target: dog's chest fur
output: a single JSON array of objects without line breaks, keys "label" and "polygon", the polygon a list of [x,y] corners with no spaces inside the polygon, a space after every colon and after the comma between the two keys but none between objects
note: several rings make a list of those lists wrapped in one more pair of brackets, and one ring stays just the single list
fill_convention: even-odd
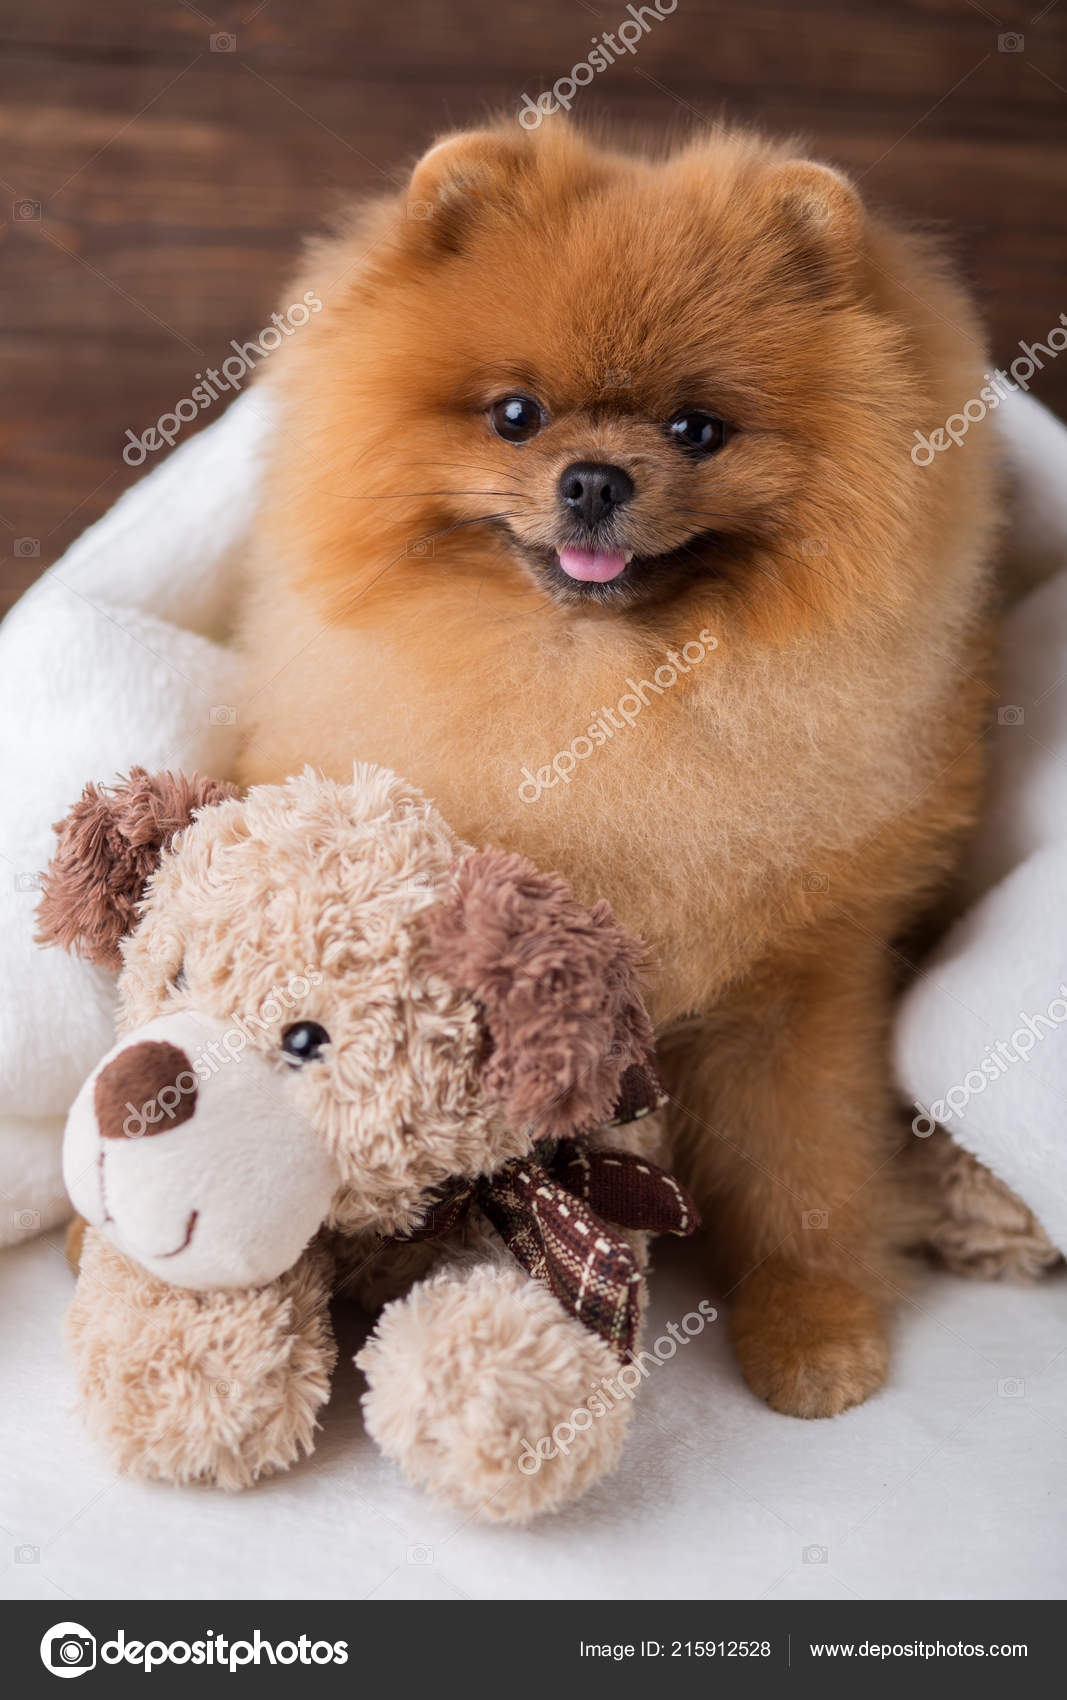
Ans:
[{"label": "dog's chest fur", "polygon": [[[296,593],[275,591],[253,614],[248,651],[264,678],[284,652],[288,664],[254,701],[244,781],[274,779],[307,761],[342,780],[354,759],[382,762],[426,789],[469,843],[499,843],[565,873],[585,900],[608,897],[622,922],[644,935],[666,973],[656,1014],[666,1020],[715,1000],[716,988],[759,953],[772,925],[780,934],[848,895],[847,882],[869,843],[898,834],[900,856],[908,861],[924,796],[962,745],[952,708],[958,682],[945,668],[946,625],[925,620],[891,635],[855,620],[851,627],[775,647],[722,634],[699,662],[626,720],[616,705],[675,651],[717,625],[685,612],[662,642],[609,621],[585,622],[472,608],[467,597],[376,608],[369,597],[358,620],[326,628]],[[613,726],[604,709],[617,709],[611,736],[577,758],[565,779],[554,759],[585,739],[593,722]],[[523,775],[554,779],[539,791]]]}]

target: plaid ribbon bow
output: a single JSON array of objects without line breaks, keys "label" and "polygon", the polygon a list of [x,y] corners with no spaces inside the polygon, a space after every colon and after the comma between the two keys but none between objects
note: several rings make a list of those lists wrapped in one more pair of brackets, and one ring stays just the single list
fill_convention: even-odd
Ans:
[{"label": "plaid ribbon bow", "polygon": [[[616,1227],[686,1236],[701,1226],[697,1209],[685,1189],[662,1168],[627,1151],[591,1145],[585,1135],[538,1143],[530,1157],[511,1159],[488,1177],[456,1183],[438,1195],[422,1224],[405,1238],[419,1241],[449,1233],[475,1207],[481,1210],[530,1276],[548,1288],[568,1311],[601,1337],[622,1360],[635,1349],[638,1328],[641,1271],[635,1252]],[[624,1078],[622,1093],[609,1126],[622,1126],[666,1102],[654,1072],[633,1067]]]}]

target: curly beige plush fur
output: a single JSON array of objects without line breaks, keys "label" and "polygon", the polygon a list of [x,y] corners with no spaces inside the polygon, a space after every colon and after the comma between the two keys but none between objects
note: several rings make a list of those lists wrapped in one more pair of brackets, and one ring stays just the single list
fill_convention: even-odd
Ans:
[{"label": "curly beige plush fur", "polygon": [[[525,1472],[519,1461],[620,1367],[612,1350],[523,1270],[485,1222],[472,1217],[442,1241],[394,1242],[423,1219],[434,1189],[455,1176],[479,1177],[530,1151],[535,1137],[585,1126],[612,1103],[625,1068],[645,1055],[651,1032],[639,991],[640,949],[601,905],[589,910],[521,858],[468,850],[426,800],[389,773],[364,767],[346,787],[306,772],[282,786],[256,787],[243,799],[144,773],[76,808],[49,874],[49,924],[57,940],[78,946],[123,924],[120,1058],[176,1048],[140,1038],[149,1023],[230,1021],[246,1037],[227,1071],[246,1070],[253,1117],[259,1092],[279,1099],[314,1130],[333,1160],[338,1181],[319,1235],[288,1271],[256,1288],[183,1288],[143,1268],[122,1250],[113,1175],[124,1139],[107,1091],[82,1089],[93,1123],[98,1214],[85,1235],[68,1336],[86,1422],[122,1471],[162,1480],[242,1488],[311,1452],[335,1357],[328,1302],[337,1289],[385,1310],[359,1361],[366,1375],[368,1430],[413,1480],[484,1520],[523,1521],[584,1491],[618,1461],[631,1400],[623,1398],[571,1447]],[[169,1122],[148,1116],[137,1158],[173,1160],[210,1107],[214,1079],[206,1072]],[[329,1034],[323,1054],[302,1068],[283,1052],[286,1032],[311,1020]],[[659,1153],[663,1119],[654,1113],[607,1138],[645,1157]],[[166,809],[152,870],[140,821]],[[188,803],[184,822],[172,820],[175,797]],[[643,1262],[646,1236],[626,1235]]]}]

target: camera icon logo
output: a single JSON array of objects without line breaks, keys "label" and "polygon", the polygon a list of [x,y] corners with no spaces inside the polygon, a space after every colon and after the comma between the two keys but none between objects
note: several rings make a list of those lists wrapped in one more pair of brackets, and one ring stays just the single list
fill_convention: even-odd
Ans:
[{"label": "camera icon logo", "polygon": [[41,1213],[35,1209],[26,1208],[12,1211],[12,1227],[18,1232],[35,1233],[39,1231],[41,1226]]},{"label": "camera icon logo", "polygon": [[827,875],[820,872],[813,871],[806,874],[803,882],[805,890],[812,893],[824,893],[828,891],[829,879]]},{"label": "camera icon logo", "polygon": [[1008,1398],[1020,1398],[1025,1397],[1025,1381],[1018,1378],[1004,1378],[997,1381],[997,1396]]},{"label": "camera icon logo", "polygon": [[423,872],[410,876],[402,881],[402,887],[406,892],[415,897],[419,897],[425,894],[432,894],[438,889],[438,877],[428,872]]},{"label": "camera icon logo", "polygon": [[42,881],[41,875],[34,871],[23,871],[16,874],[14,878],[14,887],[17,892],[34,892],[41,889]]},{"label": "camera icon logo", "polygon": [[232,53],[236,51],[237,39],[235,34],[228,32],[219,32],[211,35],[209,39],[210,51],[214,53]]},{"label": "camera icon logo", "polygon": [[631,374],[628,370],[619,368],[610,368],[604,373],[603,382],[603,389],[630,388],[632,381]]},{"label": "camera icon logo", "polygon": [[801,552],[808,557],[824,557],[828,552],[828,544],[825,537],[813,534],[801,539]]},{"label": "camera icon logo", "polygon": [[28,199],[20,199],[13,203],[13,217],[19,221],[32,221],[41,219],[42,205],[39,201]]},{"label": "camera icon logo", "polygon": [[1021,53],[1024,49],[1025,39],[1022,34],[1015,32],[1007,32],[998,36],[998,51],[1002,53]]},{"label": "camera icon logo", "polygon": [[40,539],[24,537],[15,539],[13,551],[15,558],[22,559],[34,559],[40,557]]},{"label": "camera icon logo", "polygon": [[805,1211],[802,1216],[802,1225],[805,1230],[825,1230],[829,1223],[829,1213],[825,1208]]},{"label": "camera icon logo", "polygon": [[424,1545],[419,1544],[408,1547],[407,1552],[407,1563],[416,1564],[424,1565],[433,1563],[434,1559],[433,1549]]},{"label": "camera icon logo", "polygon": [[224,727],[233,726],[237,723],[238,716],[237,709],[231,705],[213,705],[209,712],[209,721],[211,725]]},{"label": "camera icon logo", "polygon": [[432,220],[434,213],[434,204],[430,201],[413,201],[407,203],[407,216],[410,221],[427,221]]},{"label": "camera icon logo", "polygon": [[41,1661],[52,1674],[65,1679],[79,1676],[96,1667],[96,1638],[83,1625],[73,1622],[62,1622],[45,1632],[40,1645]]},{"label": "camera icon logo", "polygon": [[408,557],[421,558],[430,558],[434,556],[434,539],[430,537],[422,537],[409,540],[404,551]]},{"label": "camera icon logo", "polygon": [[997,716],[999,725],[1014,726],[1025,724],[1025,711],[1020,705],[1007,705],[999,708]]},{"label": "camera icon logo", "polygon": [[30,1544],[21,1544],[14,1549],[14,1561],[16,1565],[36,1564],[40,1563],[40,1550],[37,1546]]},{"label": "camera icon logo", "polygon": [[802,1559],[805,1564],[821,1564],[825,1565],[828,1561],[828,1550],[824,1545],[813,1544],[802,1549]]}]

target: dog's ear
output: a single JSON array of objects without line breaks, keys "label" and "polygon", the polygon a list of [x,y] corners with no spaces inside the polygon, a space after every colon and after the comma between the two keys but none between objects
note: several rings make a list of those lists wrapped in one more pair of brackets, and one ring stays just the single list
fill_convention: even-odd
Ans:
[{"label": "dog's ear", "polygon": [[38,943],[61,945],[101,966],[117,970],[121,965],[120,940],[134,928],[147,882],[175,835],[188,825],[195,811],[237,795],[237,787],[225,782],[164,772],[152,775],[142,768],[132,768],[128,778],[111,788],[88,784],[79,800],[55,828],[59,842],[45,875],[38,911]]},{"label": "dog's ear", "polygon": [[862,249],[865,215],[861,198],[849,180],[835,169],[810,161],[797,159],[784,162],[769,172],[766,187],[774,212],[791,226],[799,248],[842,273],[852,273]]},{"label": "dog's ear", "polygon": [[429,967],[473,999],[483,1011],[489,1041],[481,1079],[488,1093],[502,1103],[515,1125],[532,1124],[540,1135],[561,1135],[602,1122],[611,1115],[626,1068],[645,1060],[653,1046],[652,1028],[641,994],[644,947],[615,923],[605,901],[590,908],[577,902],[562,876],[542,873],[527,859],[495,849],[469,854],[458,863],[448,896],[427,913]]},{"label": "dog's ear", "polygon": [[503,130],[461,131],[444,137],[426,152],[415,166],[407,196],[406,213],[413,241],[429,244],[445,252],[461,251],[466,228],[479,211],[516,184],[531,161],[531,144],[523,138],[510,136]]}]

